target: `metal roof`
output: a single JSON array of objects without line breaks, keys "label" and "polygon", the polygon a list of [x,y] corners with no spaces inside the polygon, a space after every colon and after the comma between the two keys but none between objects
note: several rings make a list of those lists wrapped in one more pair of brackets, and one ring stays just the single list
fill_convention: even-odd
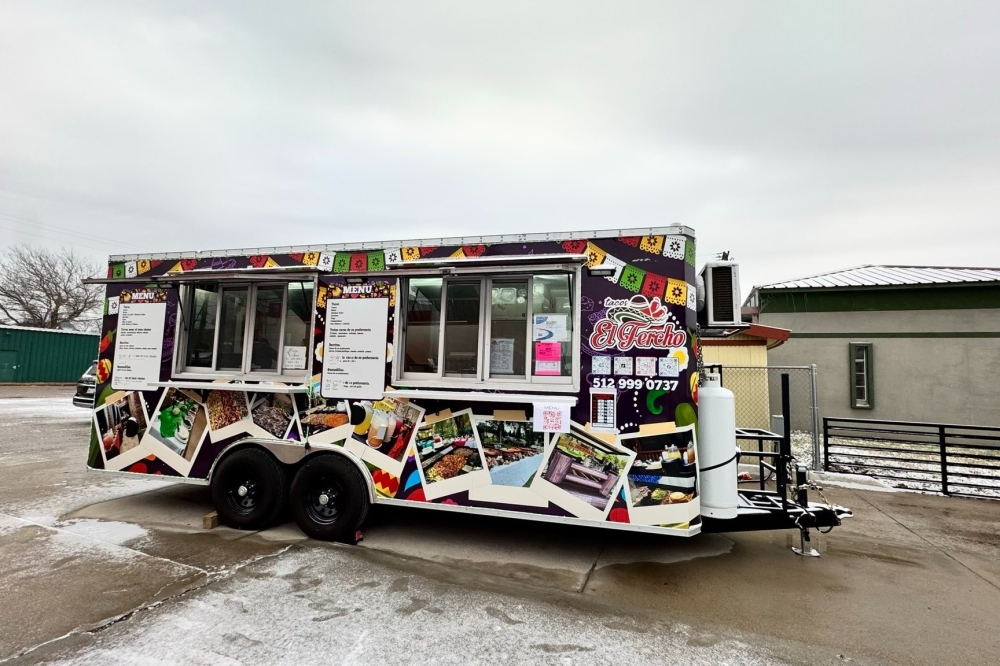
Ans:
[{"label": "metal roof", "polygon": [[748,343],[758,342],[762,339],[766,342],[767,350],[774,349],[787,341],[791,333],[790,329],[768,326],[756,323],[750,323],[749,327],[725,339],[702,338],[701,342],[707,346],[738,346],[742,343]]},{"label": "metal roof", "polygon": [[1000,282],[1000,268],[913,266],[881,265],[865,265],[756,287],[764,290],[846,288],[863,287],[882,287]]},{"label": "metal roof", "polygon": [[66,334],[75,335],[87,335],[96,337],[100,337],[100,333],[74,330],[32,327],[4,324],[0,324],[0,329],[23,331],[30,331],[48,333]]}]

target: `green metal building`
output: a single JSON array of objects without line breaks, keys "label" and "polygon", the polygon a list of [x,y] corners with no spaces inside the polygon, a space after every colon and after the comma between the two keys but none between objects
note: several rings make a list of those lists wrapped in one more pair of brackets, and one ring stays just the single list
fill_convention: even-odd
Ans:
[{"label": "green metal building", "polygon": [[0,326],[0,384],[9,383],[72,383],[77,381],[81,375],[98,356],[99,335],[70,331],[10,326]]}]

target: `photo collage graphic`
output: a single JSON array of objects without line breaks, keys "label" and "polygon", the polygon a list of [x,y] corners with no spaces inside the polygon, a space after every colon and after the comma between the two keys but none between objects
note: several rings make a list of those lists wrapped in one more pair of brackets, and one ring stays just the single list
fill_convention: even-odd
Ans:
[{"label": "photo collage graphic", "polygon": [[[334,274],[321,276],[317,296],[311,386],[255,390],[253,383],[205,384],[204,388],[169,387],[155,391],[109,391],[113,353],[102,352],[104,390],[93,418],[99,454],[91,466],[137,472],[142,464],[181,476],[203,476],[223,447],[247,437],[344,446],[371,469],[379,495],[386,499],[468,504],[577,517],[588,520],[683,526],[699,517],[695,431],[697,376],[692,362],[697,342],[686,323],[692,320],[694,240],[679,235],[566,241],[532,249],[588,255],[587,266],[617,266],[614,276],[584,277],[582,285],[581,387],[568,432],[535,432],[531,410],[513,411],[498,403],[453,410],[445,403],[394,397],[388,382],[393,352],[395,282],[367,277],[365,290],[351,289],[337,274],[384,269],[413,259],[524,252],[523,246],[402,247],[364,253],[314,253],[226,259],[133,262],[126,269],[134,276],[208,268],[238,268],[246,260],[250,266],[320,265]],[[388,299],[386,392],[379,400],[319,398],[324,353],[322,334],[327,299],[367,297]],[[111,295],[104,327],[112,335],[122,298]],[[176,313],[171,310],[163,351],[172,351]],[[171,376],[168,362],[161,379]],[[109,274],[127,270],[111,266]]]}]

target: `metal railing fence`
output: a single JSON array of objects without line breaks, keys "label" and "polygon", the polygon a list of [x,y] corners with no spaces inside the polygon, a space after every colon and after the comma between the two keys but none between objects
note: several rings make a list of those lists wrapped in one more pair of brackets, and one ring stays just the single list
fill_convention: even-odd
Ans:
[{"label": "metal railing fence", "polygon": [[918,422],[826,417],[823,421],[824,470],[828,471],[861,474],[894,481],[896,487],[939,492],[946,494],[1000,499],[1000,427]]}]

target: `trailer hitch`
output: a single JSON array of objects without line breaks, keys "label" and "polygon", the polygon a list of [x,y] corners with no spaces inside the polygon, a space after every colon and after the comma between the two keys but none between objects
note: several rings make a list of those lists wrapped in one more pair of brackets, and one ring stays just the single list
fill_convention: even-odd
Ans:
[{"label": "trailer hitch", "polygon": [[[821,487],[814,483],[808,481],[808,469],[803,465],[798,465],[795,472],[796,484],[793,489],[797,502],[802,510],[795,520],[795,524],[800,533],[800,546],[791,548],[797,555],[809,557],[819,557],[820,553],[812,546],[809,529],[814,528],[820,533],[827,533],[840,524],[842,518],[852,517],[853,513],[848,508],[833,504],[823,495]],[[810,506],[808,495],[810,489],[817,491],[825,504],[816,506],[826,511],[833,516],[833,522],[825,532],[821,531],[815,514]]]}]

